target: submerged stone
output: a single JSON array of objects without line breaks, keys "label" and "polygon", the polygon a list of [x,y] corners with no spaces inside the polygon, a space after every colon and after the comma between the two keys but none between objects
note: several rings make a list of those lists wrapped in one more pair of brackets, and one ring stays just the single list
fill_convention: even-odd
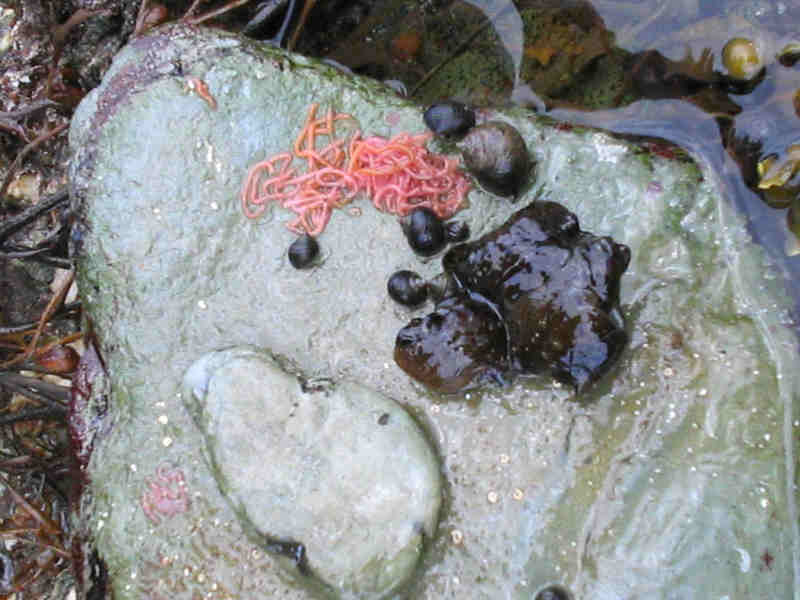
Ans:
[{"label": "submerged stone", "polygon": [[184,396],[203,434],[217,484],[241,520],[246,533],[256,544],[290,557],[290,573],[333,592],[336,597],[382,598],[409,580],[421,556],[425,539],[433,538],[441,499],[441,484],[436,457],[418,426],[398,404],[370,389],[349,382],[317,387],[306,385],[284,371],[267,355],[251,349],[230,349],[203,356],[188,369],[184,379]]},{"label": "submerged stone", "polygon": [[442,261],[446,272],[454,279],[457,294],[438,304],[435,311],[423,319],[415,319],[398,334],[394,358],[408,374],[437,391],[453,392],[482,383],[489,376],[496,379],[506,373],[535,374],[545,372],[581,391],[604,374],[618,358],[627,340],[619,304],[620,279],[630,261],[629,247],[579,229],[577,217],[557,202],[535,201],[512,216],[503,226],[476,241],[451,248]]}]

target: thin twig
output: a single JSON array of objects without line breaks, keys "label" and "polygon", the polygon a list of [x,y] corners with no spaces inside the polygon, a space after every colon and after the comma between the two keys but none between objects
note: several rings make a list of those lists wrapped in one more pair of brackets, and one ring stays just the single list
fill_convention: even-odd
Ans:
[{"label": "thin twig", "polygon": [[26,142],[30,141],[23,128],[16,122],[20,119],[50,106],[59,106],[49,98],[44,100],[37,100],[22,108],[17,110],[4,112],[0,110],[0,128],[15,134]]},{"label": "thin twig", "polygon": [[52,38],[54,49],[52,60],[45,87],[45,96],[49,96],[51,92],[61,56],[67,37],[73,28],[94,16],[99,15],[109,15],[113,12],[108,9],[99,9],[95,10],[83,8],[78,8],[64,23],[57,26],[52,30]]},{"label": "thin twig", "polygon": [[47,533],[51,535],[56,535],[62,533],[61,529],[50,519],[40,511],[33,507],[10,483],[8,479],[0,478],[0,484],[5,485],[6,488],[13,497],[15,502],[22,506],[36,521],[40,523]]},{"label": "thin twig", "polygon": [[70,388],[62,386],[35,378],[22,375],[18,373],[8,372],[2,372],[0,375],[0,385],[18,393],[28,396],[45,403],[53,409],[60,410],[66,409],[70,398]]},{"label": "thin twig", "polygon": [[41,316],[33,337],[27,348],[24,352],[4,363],[0,363],[0,368],[5,368],[12,365],[17,364],[29,358],[33,353],[46,323],[59,308],[71,285],[74,279],[75,273],[72,269],[59,288],[50,299]]},{"label": "thin twig", "polygon": [[48,99],[43,99],[34,101],[24,107],[11,111],[4,112],[0,111],[0,119],[7,119],[16,120],[49,107],[57,107],[58,104]]},{"label": "thin twig", "polygon": [[478,28],[448,56],[444,58],[441,62],[431,69],[410,91],[408,97],[413,97],[420,88],[424,85],[448,63],[463,52],[472,42],[476,37],[492,25],[493,21],[491,19]]},{"label": "thin twig", "polygon": [[43,214],[55,208],[69,199],[68,189],[64,188],[40,201],[16,216],[7,218],[0,225],[0,245],[4,244],[7,239],[14,233]]},{"label": "thin twig", "polygon": [[15,159],[9,167],[2,185],[0,188],[0,200],[4,197],[16,171],[21,164],[25,156],[46,141],[58,135],[69,126],[68,122],[57,126],[50,130],[37,136],[34,140],[25,146],[17,155]]},{"label": "thin twig", "polygon": [[192,16],[199,6],[204,0],[194,0],[193,2],[182,18],[184,21],[188,21]]},{"label": "thin twig", "polygon": [[140,4],[139,10],[137,16],[133,33],[134,36],[138,36],[142,31],[144,23],[145,16],[147,12],[148,4],[149,4],[148,0],[142,0]]},{"label": "thin twig", "polygon": [[0,426],[12,424],[19,422],[32,421],[64,421],[67,413],[66,409],[57,409],[47,407],[43,408],[38,408],[7,415],[0,415]]},{"label": "thin twig", "polygon": [[[17,334],[29,332],[30,334],[34,333],[39,321],[35,321],[33,322],[23,323],[18,325],[0,326],[0,335]],[[71,313],[76,312],[81,309],[81,301],[75,301],[73,302],[64,304],[53,314],[52,318],[64,316],[69,316]]]},{"label": "thin twig", "polygon": [[80,331],[67,335],[62,338],[53,341],[35,350],[36,356],[41,356],[56,346],[65,345],[72,343],[83,337],[83,331]]},{"label": "thin twig", "polygon": [[303,8],[297,24],[287,45],[287,49],[291,51],[294,47],[298,37],[311,11],[317,0],[304,0]]},{"label": "thin twig", "polygon": [[0,242],[0,257],[9,258],[22,258],[39,254],[46,252],[51,251],[61,243],[66,231],[63,226],[52,232],[33,247],[12,245],[4,247]]},{"label": "thin twig", "polygon": [[251,0],[231,0],[231,1],[219,8],[207,12],[197,17],[193,17],[187,16],[192,12],[195,7],[196,2],[192,6],[183,19],[186,22],[192,25],[197,25],[225,13],[249,2]]},{"label": "thin twig", "polygon": [[513,8],[513,3],[509,2],[508,4],[500,8],[492,15],[487,17],[487,22],[480,26],[461,43],[451,54],[446,57],[420,80],[409,92],[408,97],[413,97],[417,91],[449,62],[460,54],[471,44],[474,39],[496,21],[496,19],[510,7]]},{"label": "thin twig", "polygon": [[278,32],[267,42],[281,48],[288,29],[296,11],[297,1],[299,0],[289,0],[289,4]]}]

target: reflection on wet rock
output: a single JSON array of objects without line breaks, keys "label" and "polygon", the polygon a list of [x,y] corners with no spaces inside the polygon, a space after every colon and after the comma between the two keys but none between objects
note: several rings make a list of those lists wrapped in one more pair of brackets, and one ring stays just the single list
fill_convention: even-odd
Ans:
[{"label": "reflection on wet rock", "polygon": [[434,389],[449,393],[476,385],[490,378],[498,379],[503,374],[529,374],[548,373],[580,391],[606,373],[620,354],[627,340],[619,305],[620,279],[630,261],[630,249],[608,237],[600,237],[581,230],[576,216],[558,203],[537,201],[513,215],[503,226],[474,242],[453,247],[445,256],[442,263],[457,291],[437,304],[436,310],[424,319],[414,319],[397,335],[395,357],[399,366],[416,379]]}]

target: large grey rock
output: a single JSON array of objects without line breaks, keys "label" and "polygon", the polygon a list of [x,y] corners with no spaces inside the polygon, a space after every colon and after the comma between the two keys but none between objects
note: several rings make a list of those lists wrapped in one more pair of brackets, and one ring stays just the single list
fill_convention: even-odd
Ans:
[{"label": "large grey rock", "polygon": [[269,356],[251,349],[231,349],[207,354],[191,366],[184,377],[184,395],[206,439],[206,447],[217,483],[250,535],[258,545],[282,545],[294,556],[289,572],[305,571],[338,596],[372,598],[385,596],[410,578],[422,553],[424,538],[434,536],[441,497],[441,483],[437,459],[418,426],[398,404],[367,388],[351,382],[310,388],[278,367]]},{"label": "large grey rock", "polygon": [[[576,403],[567,390],[542,377],[444,402],[409,380],[392,360],[394,336],[413,314],[386,297],[385,280],[397,268],[413,268],[428,277],[441,269],[436,259],[421,263],[408,248],[396,220],[359,199],[360,217],[338,210],[320,240],[325,262],[308,272],[290,268],[285,252],[293,237],[283,226],[290,216],[276,208],[253,222],[242,217],[237,195],[249,165],[290,146],[312,100],[355,115],[364,132],[383,135],[422,131],[421,109],[372,82],[347,77],[326,66],[217,32],[176,27],[136,40],[118,56],[102,85],[88,95],[75,114],[70,134],[73,192],[83,225],[79,283],[112,380],[110,433],[96,439],[82,518],[110,572],[116,599],[205,596],[306,598],[310,592],[288,580],[271,555],[246,537],[244,525],[221,492],[204,453],[205,439],[184,406],[180,384],[187,367],[208,352],[242,344],[266,348],[286,372],[360,383],[402,403],[426,429],[438,452],[447,489],[438,531],[405,595],[425,599],[453,597],[530,599],[545,582],[562,581],[580,598],[797,598],[800,563],[795,469],[800,421],[797,340],[786,324],[787,301],[771,267],[719,193],[712,173],[656,156],[597,131],[566,130],[522,110],[485,114],[515,124],[538,163],[536,184],[516,205],[473,190],[464,217],[476,237],[496,226],[537,193],[562,203],[578,215],[583,228],[627,244],[633,252],[620,294],[632,341],[610,378]],[[216,110],[186,86],[188,77],[203,78],[217,102]]]}]

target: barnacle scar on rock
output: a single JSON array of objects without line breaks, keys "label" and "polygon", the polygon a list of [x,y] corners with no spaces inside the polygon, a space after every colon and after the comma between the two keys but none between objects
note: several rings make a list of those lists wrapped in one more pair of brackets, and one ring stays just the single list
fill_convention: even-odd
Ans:
[{"label": "barnacle scar on rock", "polygon": [[[291,152],[282,152],[250,167],[241,192],[242,211],[250,219],[258,218],[273,200],[297,215],[286,226],[295,233],[317,236],[324,230],[335,208],[341,208],[351,202],[359,192],[366,192],[378,210],[404,216],[417,207],[428,208],[441,218],[448,218],[462,206],[470,186],[468,180],[460,170],[456,159],[430,152],[424,147],[432,135],[402,133],[390,139],[377,136],[363,137],[359,130],[348,137],[336,137],[336,123],[345,120],[354,120],[351,115],[335,112],[330,107],[325,116],[317,118],[318,104],[312,104]],[[296,158],[306,162],[305,169],[301,170],[292,166]],[[328,143],[321,145],[321,138],[326,138]]]}]

